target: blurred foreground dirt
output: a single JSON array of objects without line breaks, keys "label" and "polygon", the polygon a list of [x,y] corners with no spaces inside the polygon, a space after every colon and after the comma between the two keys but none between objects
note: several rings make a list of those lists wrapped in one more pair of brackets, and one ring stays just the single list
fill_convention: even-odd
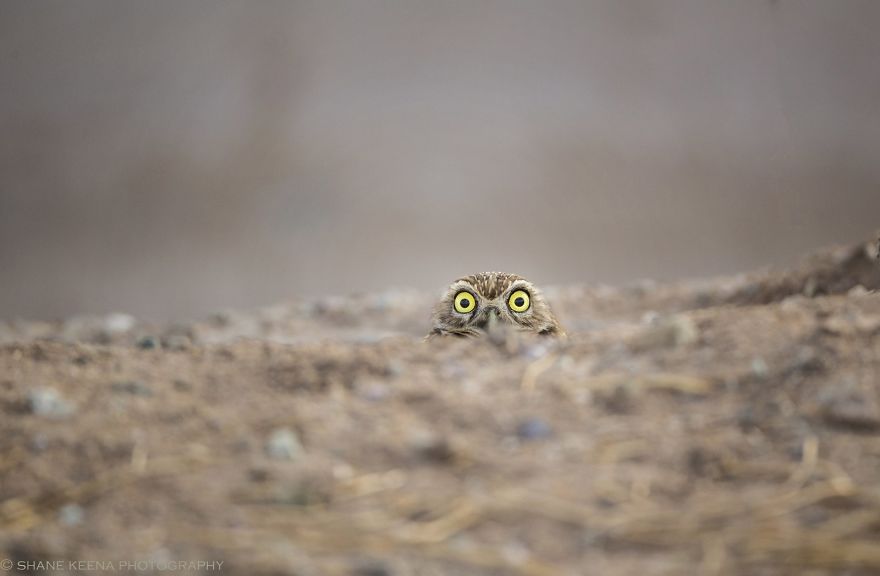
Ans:
[{"label": "blurred foreground dirt", "polygon": [[154,327],[123,315],[50,323],[0,322],[0,557],[17,562],[11,573],[62,574],[71,570],[18,570],[18,562],[56,559],[149,562],[147,573],[170,573],[168,561],[224,561],[221,573],[260,575],[380,575],[779,574],[875,574],[880,572],[880,299],[875,247],[864,244],[817,254],[791,270],[677,284],[547,289],[547,294],[572,336],[565,342],[513,338],[500,344],[457,340],[423,343],[433,294],[401,292],[292,303],[254,312],[225,312],[200,322]]}]

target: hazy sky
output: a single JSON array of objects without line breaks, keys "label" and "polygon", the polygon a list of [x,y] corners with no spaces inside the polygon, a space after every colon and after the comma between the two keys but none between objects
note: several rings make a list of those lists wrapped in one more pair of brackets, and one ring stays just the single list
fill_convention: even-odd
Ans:
[{"label": "hazy sky", "polygon": [[608,282],[728,273],[784,262],[826,243],[864,238],[880,225],[880,2],[785,1],[710,3],[700,1],[506,2],[220,2],[54,1],[5,0],[0,12],[0,317],[48,318],[77,313],[119,310],[159,317],[199,315],[220,308],[263,305],[293,297],[377,290],[396,285],[438,289],[457,276],[485,269],[517,271],[542,283]]}]

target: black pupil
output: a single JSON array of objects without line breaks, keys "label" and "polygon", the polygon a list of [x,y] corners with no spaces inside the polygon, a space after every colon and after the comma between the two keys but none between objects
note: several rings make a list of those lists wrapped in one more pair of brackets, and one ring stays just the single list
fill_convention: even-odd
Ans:
[{"label": "black pupil", "polygon": [[525,301],[523,297],[517,297],[514,301],[515,305],[518,307],[522,307],[525,303]]},{"label": "black pupil", "polygon": [[464,308],[466,308],[470,306],[470,301],[467,297],[463,297],[461,300],[461,306]]}]

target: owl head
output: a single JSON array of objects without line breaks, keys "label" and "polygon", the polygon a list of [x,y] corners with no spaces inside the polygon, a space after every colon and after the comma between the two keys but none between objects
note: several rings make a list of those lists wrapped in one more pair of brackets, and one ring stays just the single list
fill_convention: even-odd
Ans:
[{"label": "owl head", "polygon": [[428,337],[446,335],[472,337],[484,335],[494,327],[499,326],[547,336],[561,336],[565,334],[539,289],[528,281],[518,275],[498,272],[485,272],[461,278],[453,282],[434,309],[432,329]]}]

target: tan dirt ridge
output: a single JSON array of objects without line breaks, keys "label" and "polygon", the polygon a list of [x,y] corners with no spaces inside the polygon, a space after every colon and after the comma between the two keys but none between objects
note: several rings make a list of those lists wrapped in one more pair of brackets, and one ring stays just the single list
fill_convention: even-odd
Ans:
[{"label": "tan dirt ridge", "polygon": [[393,576],[436,575],[873,574],[880,573],[880,332],[880,271],[873,242],[816,254],[790,270],[674,284],[645,283],[621,288],[570,286],[546,291],[571,336],[564,342],[519,337],[500,342],[453,340],[422,343],[434,295],[403,291],[292,303],[250,312],[228,312],[197,322],[153,326],[121,315],[48,323],[0,322],[0,558],[16,562],[11,573],[64,574],[73,570],[18,569],[19,563],[56,559],[111,562],[146,561],[146,573],[219,573],[210,567],[174,566],[171,562],[221,561],[224,574]]}]

